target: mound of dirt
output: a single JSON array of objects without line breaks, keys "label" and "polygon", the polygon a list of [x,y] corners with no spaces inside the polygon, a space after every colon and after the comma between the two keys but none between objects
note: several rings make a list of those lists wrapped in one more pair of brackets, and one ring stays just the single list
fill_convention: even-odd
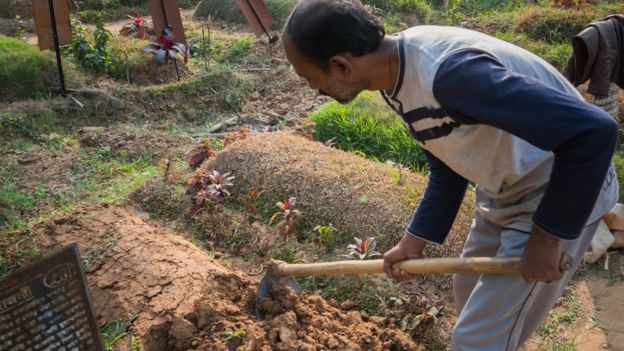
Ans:
[{"label": "mound of dirt", "polygon": [[[115,206],[95,206],[79,210],[67,216],[52,220],[35,228],[29,242],[21,242],[22,247],[44,251],[51,250],[76,242],[83,259],[98,321],[102,325],[113,319],[134,320],[128,334],[139,336],[146,351],[175,350],[380,350],[425,350],[404,333],[381,318],[367,318],[356,312],[343,313],[315,295],[297,296],[288,288],[274,290],[274,300],[265,299],[263,305],[268,311],[268,320],[258,321],[255,316],[256,280],[224,267],[205,252],[179,236],[172,235],[147,223],[133,210]],[[116,349],[125,349],[123,341],[117,343]]]},{"label": "mound of dirt", "polygon": [[[300,350],[304,351],[325,350],[408,350],[413,351],[426,350],[423,346],[416,343],[394,326],[386,323],[382,317],[365,318],[358,312],[345,313],[330,305],[318,296],[305,295],[297,296],[290,288],[276,287],[273,292],[273,299],[265,299],[263,305],[269,312],[266,321],[258,322],[245,305],[250,294],[249,289],[235,295],[234,299],[230,296],[224,296],[220,290],[212,294],[213,298],[198,303],[194,311],[183,318],[179,317],[171,321],[150,328],[145,345],[148,350],[163,351],[209,350],[213,351],[246,350],[274,350],[279,351]],[[245,284],[239,277],[234,275],[224,285],[238,285]]]},{"label": "mound of dirt", "polygon": [[[229,146],[215,158],[203,164],[202,169],[231,173],[234,177],[233,197],[254,187],[261,187],[265,192],[263,196],[265,200],[297,197],[299,206],[304,212],[303,218],[312,226],[322,223],[332,223],[344,235],[363,237],[374,236],[379,240],[381,252],[389,249],[403,233],[421,197],[427,182],[426,177],[402,170],[403,183],[399,184],[399,171],[388,164],[376,162],[299,137],[283,133],[270,133],[252,137]],[[468,193],[467,200],[460,211],[444,247],[431,247],[429,254],[435,255],[459,255],[472,218],[472,193]],[[268,211],[276,210],[270,202]]]}]

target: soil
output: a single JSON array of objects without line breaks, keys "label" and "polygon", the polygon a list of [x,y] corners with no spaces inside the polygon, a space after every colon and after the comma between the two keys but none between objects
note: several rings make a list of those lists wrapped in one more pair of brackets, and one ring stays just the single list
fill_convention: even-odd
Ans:
[{"label": "soil", "polygon": [[[100,326],[113,319],[134,320],[128,333],[140,337],[146,350],[426,350],[398,329],[391,320],[364,315],[356,311],[345,312],[314,294],[295,295],[289,290],[278,289],[273,300],[264,301],[269,314],[266,321],[255,319],[255,293],[259,277],[250,269],[228,268],[220,256],[197,247],[188,240],[148,220],[149,215],[128,207],[102,205],[84,208],[37,226],[28,240],[7,248],[7,253],[16,248],[48,252],[76,241],[88,271],[87,276]],[[392,206],[401,205],[403,216],[410,216],[413,209],[405,186],[397,191],[390,167],[378,165],[367,175],[361,158],[308,142],[292,149],[290,137],[271,140],[268,136],[258,144],[234,145],[211,164],[223,172],[241,166],[236,182],[273,187],[275,194],[290,193],[296,183],[301,205],[310,210],[324,210],[341,214],[349,207],[360,213],[397,212]],[[275,126],[279,120],[293,123],[328,100],[312,91],[291,69],[279,44],[270,48],[263,39],[254,41],[251,55],[232,68],[252,80],[251,92],[241,104],[240,121],[253,124],[256,130]],[[105,111],[117,119],[132,115],[154,118],[157,114],[146,106],[164,104],[148,98],[144,105],[131,99],[119,100],[108,95],[104,98],[89,99],[77,96],[85,106],[84,110],[69,100],[63,100],[62,109],[82,112],[96,110],[102,113],[102,124],[77,130],[80,144],[87,152],[96,153],[108,146],[113,154],[126,154],[129,161],[150,156],[152,163],[192,143],[182,136],[171,137],[123,124],[111,125],[114,118],[105,118]],[[577,351],[624,350],[623,281],[613,282],[603,274],[585,274],[576,277],[568,292],[581,303],[577,321],[562,327],[561,337],[575,341]],[[69,169],[78,160],[77,149],[56,151],[39,150],[30,154],[3,155],[8,163],[18,164],[26,170],[26,188],[35,188],[41,177],[56,190],[68,192]],[[279,239],[260,222],[252,222],[246,230],[252,241],[244,246],[234,247],[232,260],[243,260],[243,254],[254,253],[265,256]],[[201,217],[199,225],[206,228],[207,242],[226,240],[227,225],[245,222],[244,215],[224,208],[219,215]],[[463,207],[448,244],[439,255],[456,255],[471,217],[472,206]],[[236,35],[249,35],[246,26],[215,22],[212,28]],[[6,110],[45,110],[38,101],[12,103]],[[300,169],[302,153],[316,154],[313,169]],[[440,334],[452,331],[450,320],[441,318],[432,330]],[[199,28],[200,22],[192,19],[192,11],[181,11],[187,29]],[[317,189],[328,176],[334,177],[342,189]],[[526,347],[526,351],[544,350],[542,338],[535,336]],[[448,285],[442,278],[435,285],[435,291],[449,298]],[[12,29],[17,20],[0,20],[0,32]],[[411,179],[410,188],[423,189],[425,179]],[[381,244],[385,250],[400,231],[387,234],[388,240]],[[171,108],[160,112],[168,123],[174,119]],[[107,26],[115,34],[127,19]],[[116,85],[98,82],[103,90],[114,92]],[[369,231],[368,218],[357,224]],[[116,349],[126,349],[127,340],[117,343]],[[402,197],[388,202],[388,194],[398,194]],[[553,313],[566,312],[566,306],[558,306]],[[22,0],[11,0],[9,4],[23,4]],[[393,217],[375,215],[388,221]],[[392,224],[405,223],[405,217]],[[33,21],[25,21],[30,29]],[[375,197],[375,188],[382,196]]]},{"label": "soil", "polygon": [[[364,316],[357,312],[344,312],[331,306],[317,295],[305,294],[299,297],[287,288],[275,290],[274,300],[266,299],[263,304],[268,312],[266,321],[258,321],[255,316],[255,295],[258,277],[250,277],[225,267],[202,250],[179,236],[173,235],[145,221],[132,209],[115,206],[94,206],[79,210],[67,216],[55,219],[36,227],[32,241],[26,245],[39,250],[52,250],[76,242],[88,272],[87,276],[98,321],[102,325],[113,319],[134,320],[129,333],[141,337],[145,350],[325,350],[426,350],[383,318]],[[244,335],[228,336],[227,331],[244,330]]]}]

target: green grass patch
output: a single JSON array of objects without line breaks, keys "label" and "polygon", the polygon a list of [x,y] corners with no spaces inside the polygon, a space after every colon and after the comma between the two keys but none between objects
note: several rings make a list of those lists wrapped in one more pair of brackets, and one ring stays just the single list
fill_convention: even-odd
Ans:
[{"label": "green grass patch", "polygon": [[425,157],[421,149],[409,133],[401,118],[387,105],[380,96],[365,91],[349,105],[342,105],[336,102],[331,102],[325,105],[311,115],[311,119],[316,122],[315,131],[315,139],[324,142],[333,139],[333,143],[340,149],[357,153],[382,162],[389,160],[406,166],[413,170],[422,170],[426,163]]},{"label": "green grass patch", "polygon": [[384,24],[385,29],[389,33],[393,33],[399,31],[403,25],[412,26],[425,23],[427,19],[431,16],[433,11],[430,5],[425,0],[393,0],[389,1],[381,0],[364,0],[362,3],[376,7],[376,13]]},{"label": "green grass patch", "polygon": [[23,113],[14,113],[10,112],[0,113],[0,135],[3,140],[11,140],[10,145],[26,147],[28,143],[35,142],[42,142],[46,140],[45,136],[48,136],[53,133],[60,134],[64,134],[68,132],[69,126],[54,112],[50,110],[45,110],[41,113],[36,115]]},{"label": "green grass patch", "polygon": [[619,198],[618,202],[624,202],[624,150],[618,148],[614,154],[613,161],[616,171],[619,184]]},{"label": "green grass patch", "polygon": [[[20,40],[0,35],[0,101],[12,101],[25,98],[31,98],[47,94],[60,88],[56,61],[53,54],[49,51],[41,51],[36,47]],[[64,72],[67,88],[77,88],[83,85],[84,80],[76,70],[73,64],[64,59]]]},{"label": "green grass patch", "polygon": [[239,63],[243,58],[251,53],[251,47],[253,42],[253,38],[249,36],[245,36],[230,43],[230,45],[224,50],[215,54],[214,56],[217,62],[224,63]]},{"label": "green grass patch", "polygon": [[[214,18],[236,23],[247,23],[247,22],[239,7],[229,0],[204,0],[199,3],[194,14],[195,17],[200,18],[206,18],[210,15]],[[292,9],[297,2],[297,0],[266,0],[265,2],[273,18],[273,24],[272,29],[280,28],[285,22]]]},{"label": "green grass patch", "polygon": [[190,79],[174,83],[164,86],[155,86],[154,88],[147,90],[151,98],[171,98],[171,94],[181,94],[191,99],[208,96],[212,97],[217,103],[214,107],[223,110],[238,111],[240,108],[240,103],[248,93],[249,87],[247,81],[240,75],[236,73],[226,65],[212,65],[208,71],[198,74]]},{"label": "green grass patch", "polygon": [[531,39],[544,41],[550,43],[568,42],[574,36],[580,32],[583,28],[597,17],[597,13],[594,7],[589,6],[576,9],[567,9],[544,7],[532,7],[528,8],[518,15],[514,25],[516,31],[525,34]]},{"label": "green grass patch", "polygon": [[561,72],[562,72],[567,64],[570,53],[572,49],[570,44],[566,42],[558,43],[548,43],[543,41],[531,39],[525,34],[508,31],[506,32],[497,32],[492,35],[506,41],[523,48],[533,53],[547,61]]}]

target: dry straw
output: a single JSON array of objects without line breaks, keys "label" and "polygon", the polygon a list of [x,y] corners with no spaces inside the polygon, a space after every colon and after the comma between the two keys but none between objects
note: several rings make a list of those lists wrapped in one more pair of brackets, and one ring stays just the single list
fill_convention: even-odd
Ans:
[{"label": "dry straw", "polygon": [[[399,184],[399,171],[388,164],[376,162],[299,137],[282,133],[258,135],[231,145],[212,160],[202,166],[209,170],[215,169],[221,172],[231,172],[236,177],[232,195],[235,199],[238,193],[242,193],[256,187],[263,188],[266,199],[295,196],[304,214],[304,218],[309,226],[331,223],[339,229],[345,239],[352,240],[347,236],[376,237],[380,244],[379,249],[386,250],[392,247],[403,233],[426,187],[427,179],[422,175],[402,170],[403,184]],[[472,192],[469,192],[444,246],[431,247],[428,251],[428,256],[459,256],[474,211]]]}]

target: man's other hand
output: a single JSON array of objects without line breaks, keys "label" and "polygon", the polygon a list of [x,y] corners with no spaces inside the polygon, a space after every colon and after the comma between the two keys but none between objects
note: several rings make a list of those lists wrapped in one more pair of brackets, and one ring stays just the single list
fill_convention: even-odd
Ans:
[{"label": "man's other hand", "polygon": [[408,259],[419,259],[424,257],[423,252],[426,245],[426,242],[412,235],[405,233],[404,235],[398,244],[384,254],[384,271],[389,278],[399,281],[403,281],[412,279],[416,276],[410,274],[398,268],[393,268],[393,264]]},{"label": "man's other hand", "polygon": [[534,224],[529,240],[526,244],[525,250],[521,259],[520,268],[520,272],[525,281],[530,282],[545,282],[549,283],[561,279],[563,274],[560,270],[561,249],[560,244],[560,239],[546,232]]}]

